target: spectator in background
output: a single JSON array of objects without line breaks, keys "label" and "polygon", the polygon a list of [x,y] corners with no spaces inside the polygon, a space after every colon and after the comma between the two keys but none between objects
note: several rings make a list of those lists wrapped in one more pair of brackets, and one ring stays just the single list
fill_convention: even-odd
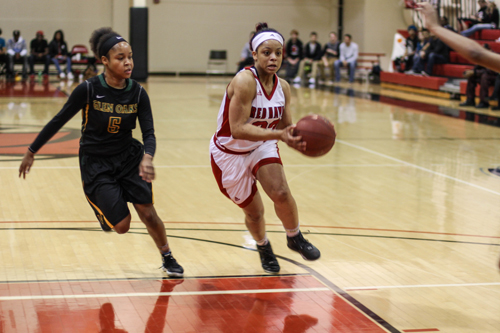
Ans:
[{"label": "spectator in background", "polygon": [[[431,35],[432,37],[431,42],[429,47],[426,51],[426,56],[423,60],[424,63],[427,62],[425,72],[422,67],[422,74],[426,76],[432,75],[434,64],[444,64],[449,62],[449,54],[450,50],[448,46],[437,37]],[[427,59],[427,61],[424,60]]]},{"label": "spectator in background", "polygon": [[304,69],[305,65],[311,65],[312,68],[311,75],[309,82],[310,85],[315,85],[315,80],[317,73],[318,63],[321,61],[322,53],[321,45],[317,41],[317,32],[311,32],[310,37],[310,41],[305,45],[304,50],[304,58],[300,62],[298,73],[292,83],[300,84],[302,76],[304,75]]},{"label": "spectator in background", "polygon": [[299,32],[295,29],[290,32],[290,38],[286,45],[285,53],[286,73],[286,80],[291,81],[297,74],[300,63],[303,56],[303,45],[302,41],[298,38]]},{"label": "spectator in background", "polygon": [[500,109],[500,74],[497,74],[494,85],[494,90],[491,97],[490,96],[489,100],[497,100],[497,106],[491,108],[492,111],[499,111]]},{"label": "spectator in background", "polygon": [[414,59],[414,64],[412,70],[405,73],[410,74],[421,74],[425,76],[429,76],[432,75],[434,64],[444,64],[449,62],[449,47],[439,39],[435,36],[431,35],[427,42],[422,48],[419,53]]},{"label": "spectator in background", "polygon": [[408,28],[408,38],[406,38],[405,48],[405,52],[402,57],[395,60],[401,73],[403,71],[401,68],[401,64],[404,64],[404,69],[408,70],[413,67],[413,58],[417,52],[420,48],[420,44],[419,37],[417,31],[417,27],[411,24]]},{"label": "spectator in background", "polygon": [[14,63],[17,61],[21,61],[23,65],[22,74],[23,80],[27,79],[27,74],[28,60],[26,42],[20,34],[20,30],[13,30],[13,38],[9,39],[7,43],[8,68],[7,73],[7,78],[10,79],[14,78]]},{"label": "spectator in background", "polygon": [[[248,66],[252,66],[254,63],[252,52],[250,49],[250,45],[248,41],[244,46],[241,52],[240,59],[238,63],[238,68],[237,72]],[[249,36],[249,42],[255,34],[255,33],[256,32],[252,31]]]},{"label": "spectator in background", "polygon": [[440,18],[441,24],[441,26],[449,30],[456,32],[456,31],[449,23],[448,17],[444,16]]},{"label": "spectator in background", "polygon": [[[474,106],[477,108],[489,108],[488,95],[489,87],[494,84],[498,74],[491,70],[479,65],[476,65],[473,70],[467,71],[463,75],[468,78],[467,84],[466,93],[467,98],[465,102],[460,104],[460,106]],[[476,86],[479,82],[480,86],[480,94],[479,98],[480,100],[479,104],[475,105],[475,94]],[[489,44],[484,44],[484,48],[490,50]]]},{"label": "spectator in background", "polygon": [[476,24],[481,23],[482,21],[486,16],[487,4],[486,0],[479,0],[478,3],[479,7],[480,7],[476,14],[472,17],[468,18],[457,18],[457,20],[460,26],[461,30],[464,30],[471,27]]},{"label": "spectator in background", "polygon": [[62,62],[67,64],[66,70],[68,79],[71,80],[74,78],[71,68],[71,55],[69,51],[66,43],[64,40],[64,35],[62,30],[57,30],[54,34],[53,39],[49,45],[49,51],[50,57],[52,61],[55,65],[60,79],[63,79],[67,76],[62,71],[58,62]]},{"label": "spectator in background", "polygon": [[[7,55],[6,48],[6,43],[4,38],[0,37],[0,63],[7,63],[8,59],[6,53]],[[2,31],[0,28],[0,36],[2,35]]]},{"label": "spectator in background", "polygon": [[339,59],[334,62],[335,72],[335,81],[338,82],[340,81],[340,67],[348,67],[349,71],[349,81],[350,83],[354,82],[355,72],[357,63],[358,53],[358,45],[352,41],[352,37],[349,33],[344,36],[344,42],[341,44],[339,49],[340,53]]},{"label": "spectator in background", "polygon": [[417,68],[416,64],[421,62],[421,58],[425,58],[426,52],[425,52],[431,44],[431,41],[430,32],[426,29],[425,28],[420,31],[418,35],[419,39],[419,43],[417,46],[413,59],[413,65],[410,70],[406,71],[405,74],[413,75],[414,74],[420,74],[420,72],[415,72],[418,70],[422,71],[421,70],[420,68]]},{"label": "spectator in background", "polygon": [[329,37],[329,42],[325,44],[323,51],[323,55],[322,60],[319,64],[320,76],[320,80],[324,82],[326,78],[325,69],[330,69],[330,77],[331,83],[334,79],[334,63],[339,57],[339,52],[340,44],[337,38],[337,34],[334,32],[330,32]]},{"label": "spectator in background", "polygon": [[499,24],[499,12],[495,2],[491,0],[487,5],[487,7],[484,18],[481,19],[479,23],[475,24],[468,29],[461,32],[462,35],[468,37],[472,35],[476,32],[486,29],[496,29]]},{"label": "spectator in background", "polygon": [[35,75],[34,69],[34,65],[36,61],[44,63],[44,69],[43,74],[48,76],[48,70],[50,62],[50,58],[48,48],[48,43],[44,36],[43,31],[39,30],[36,34],[36,38],[30,42],[30,53],[29,59],[30,71],[30,75]]}]

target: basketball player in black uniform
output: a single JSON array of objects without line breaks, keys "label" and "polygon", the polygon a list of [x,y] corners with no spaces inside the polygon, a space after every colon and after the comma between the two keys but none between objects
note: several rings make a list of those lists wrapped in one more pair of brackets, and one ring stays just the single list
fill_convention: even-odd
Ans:
[{"label": "basketball player in black uniform", "polygon": [[[148,95],[141,85],[130,78],[133,67],[132,51],[129,43],[109,28],[101,28],[93,32],[90,41],[91,47],[97,58],[101,60],[105,67],[105,72],[86,81],[77,86],[62,109],[43,129],[28,149],[19,168],[19,176],[25,178],[34,162],[34,155],[68,121],[81,110],[83,110],[79,156],[81,175],[86,198],[93,209],[104,231],[114,230],[121,235],[130,229],[131,216],[126,202],[132,202],[135,209],[162,254],[163,262],[162,269],[170,276],[183,276],[183,269],[172,256],[167,240],[165,228],[154,207],[151,181],[155,178],[154,167],[152,162],[156,146],[152,113]],[[138,118],[143,137],[144,145],[132,137],[132,131],[136,126]]]}]

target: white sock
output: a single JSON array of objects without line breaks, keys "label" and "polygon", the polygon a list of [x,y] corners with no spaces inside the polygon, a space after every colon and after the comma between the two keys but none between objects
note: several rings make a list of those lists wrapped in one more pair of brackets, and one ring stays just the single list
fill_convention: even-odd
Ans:
[{"label": "white sock", "polygon": [[257,245],[262,246],[267,245],[269,241],[268,242],[267,236],[267,234],[262,240],[258,241],[256,241]]},{"label": "white sock", "polygon": [[299,234],[300,230],[300,223],[296,228],[292,229],[285,229],[287,236],[288,237],[293,237]]}]

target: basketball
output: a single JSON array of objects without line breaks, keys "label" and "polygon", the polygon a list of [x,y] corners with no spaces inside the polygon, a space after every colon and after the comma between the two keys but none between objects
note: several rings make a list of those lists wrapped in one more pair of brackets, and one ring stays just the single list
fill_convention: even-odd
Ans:
[{"label": "basketball", "polygon": [[317,157],[322,156],[329,152],[335,143],[336,133],[333,125],[329,120],[322,116],[314,114],[301,118],[297,123],[293,133],[294,136],[301,136],[303,141],[307,143],[304,154],[311,157]]}]

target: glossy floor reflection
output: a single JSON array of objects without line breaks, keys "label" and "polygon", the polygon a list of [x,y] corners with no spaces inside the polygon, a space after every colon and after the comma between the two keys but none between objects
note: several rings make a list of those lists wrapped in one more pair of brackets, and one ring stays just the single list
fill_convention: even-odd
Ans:
[{"label": "glossy floor reflection", "polygon": [[13,328],[18,331],[59,332],[146,332],[154,333],[167,332],[271,332],[302,333],[307,331],[324,332],[385,332],[382,328],[362,314],[350,304],[310,276],[290,276],[286,277],[259,277],[187,279],[136,281],[113,281],[38,283],[20,283],[0,286],[0,309],[1,327]]}]

